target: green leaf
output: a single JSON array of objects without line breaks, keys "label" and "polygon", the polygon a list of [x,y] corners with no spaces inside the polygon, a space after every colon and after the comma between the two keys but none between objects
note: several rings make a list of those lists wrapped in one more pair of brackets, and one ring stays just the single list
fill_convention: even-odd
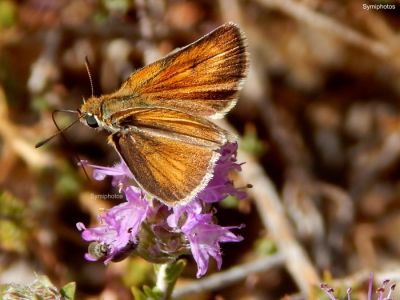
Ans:
[{"label": "green leaf", "polygon": [[126,286],[141,286],[149,282],[150,278],[152,278],[153,271],[152,264],[146,261],[139,257],[130,257],[127,263],[123,276],[123,281]]},{"label": "green leaf", "polygon": [[271,239],[267,237],[263,237],[255,241],[255,249],[257,254],[261,257],[275,254],[277,251],[277,247],[275,242]]},{"label": "green leaf", "polygon": [[255,156],[260,156],[264,154],[266,150],[266,148],[263,142],[258,137],[256,129],[254,125],[250,124],[245,127],[245,131],[243,137],[242,137],[239,145],[242,150]]},{"label": "green leaf", "polygon": [[2,217],[0,220],[0,249],[7,251],[12,251],[23,254],[26,253],[29,234],[28,218],[26,216],[26,208],[24,203],[19,199],[7,192],[2,192],[0,195],[0,214]]},{"label": "green leaf", "polygon": [[156,288],[151,288],[148,286],[143,286],[144,299],[149,300],[156,300],[169,299],[162,296],[164,295]]},{"label": "green leaf", "polygon": [[65,299],[69,299],[73,300],[75,296],[76,288],[76,284],[75,282],[71,282],[62,287],[60,291],[62,295]]},{"label": "green leaf", "polygon": [[46,299],[60,299],[61,295],[57,289],[50,281],[47,276],[37,276],[33,283],[29,285],[15,284],[11,284],[7,285],[5,289],[2,289],[1,293],[4,298],[12,300],[25,299],[37,300]]},{"label": "green leaf", "polygon": [[239,205],[239,201],[241,201],[236,197],[232,195],[228,195],[227,197],[220,202],[220,206],[224,208],[231,209],[237,209]]},{"label": "green leaf", "polygon": [[110,11],[111,12],[118,12],[123,13],[127,12],[132,5],[132,1],[130,0],[103,0],[102,2],[106,9]]},{"label": "green leaf", "polygon": [[166,271],[167,275],[167,280],[171,283],[175,284],[177,280],[182,272],[186,265],[186,261],[184,259],[180,259],[173,263],[169,264]]},{"label": "green leaf", "polygon": [[132,287],[131,290],[132,293],[135,299],[136,300],[146,300],[146,296],[140,289],[136,287]]},{"label": "green leaf", "polygon": [[8,1],[2,0],[4,1],[0,1],[0,29],[10,27],[14,25],[16,20],[16,16],[17,10],[15,5],[12,1]]},{"label": "green leaf", "polygon": [[72,197],[76,196],[79,192],[80,191],[81,183],[77,175],[76,171],[72,171],[69,167],[65,171],[65,172],[61,174],[61,176],[57,182],[55,188],[58,194],[59,194],[65,197]]},{"label": "green leaf", "polygon": [[37,112],[42,112],[48,109],[49,107],[49,100],[42,96],[35,96],[37,97],[33,97],[32,101],[30,103],[31,109]]}]

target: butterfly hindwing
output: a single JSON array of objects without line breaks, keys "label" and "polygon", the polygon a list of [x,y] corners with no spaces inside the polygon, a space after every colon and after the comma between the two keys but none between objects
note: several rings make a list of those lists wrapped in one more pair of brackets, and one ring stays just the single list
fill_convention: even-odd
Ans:
[{"label": "butterfly hindwing", "polygon": [[219,154],[211,149],[206,147],[190,145],[184,142],[162,137],[154,138],[142,132],[138,131],[124,134],[116,133],[111,136],[112,142],[117,150],[128,166],[139,186],[164,203],[168,205],[182,204],[187,203],[193,199],[206,185],[212,177],[212,173],[215,163],[219,156]]},{"label": "butterfly hindwing", "polygon": [[132,172],[138,184],[148,192],[168,205],[187,202],[193,199],[201,189],[203,189],[211,178],[216,161],[219,156],[217,149],[227,141],[224,132],[208,120],[194,116],[178,111],[161,108],[138,108],[132,110],[124,116],[114,116],[115,126],[120,126],[119,132],[111,135],[111,141]]}]

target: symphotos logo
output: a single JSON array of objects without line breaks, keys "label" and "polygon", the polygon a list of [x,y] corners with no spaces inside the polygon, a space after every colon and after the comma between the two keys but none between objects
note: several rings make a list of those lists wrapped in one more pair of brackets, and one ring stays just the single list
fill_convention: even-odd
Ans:
[{"label": "symphotos logo", "polygon": [[106,200],[107,199],[122,199],[123,197],[123,195],[121,194],[92,194],[92,196],[93,198]]},{"label": "symphotos logo", "polygon": [[364,3],[362,6],[364,10],[392,10],[396,9],[396,4],[369,4]]}]

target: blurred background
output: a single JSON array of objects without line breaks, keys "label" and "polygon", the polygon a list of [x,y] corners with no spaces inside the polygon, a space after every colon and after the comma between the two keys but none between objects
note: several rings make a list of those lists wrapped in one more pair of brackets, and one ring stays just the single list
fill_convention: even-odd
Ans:
[{"label": "blurred background", "polygon": [[[185,285],[192,287],[189,299],[327,299],[318,292],[319,282],[328,281],[340,294],[353,285],[353,293],[365,297],[365,283],[371,270],[378,281],[388,278],[394,281],[400,280],[400,101],[400,3],[396,1],[322,0],[230,0],[206,1],[172,0],[0,0],[0,283],[28,283],[34,281],[35,273],[47,275],[58,288],[70,281],[77,282],[77,299],[133,299],[130,288],[151,285],[154,280],[152,265],[135,257],[105,267],[102,263],[86,262],[83,256],[87,248],[75,226],[78,221],[94,225],[99,210],[114,206],[118,200],[93,197],[110,192],[110,181],[97,182],[87,179],[77,164],[77,157],[103,166],[117,162],[116,152],[106,143],[107,134],[77,124],[66,132],[67,144],[60,136],[37,150],[35,144],[57,132],[50,114],[57,109],[77,109],[92,92],[85,65],[85,56],[89,59],[96,95],[114,91],[135,70],[197,39],[223,23],[232,21],[240,25],[247,36],[251,62],[250,72],[237,106],[227,117],[230,127],[241,135],[239,161],[245,161],[242,173],[234,179],[237,186],[253,185],[246,200],[225,199],[218,211],[219,224],[228,225],[247,224],[242,231],[244,242],[223,245],[224,261],[221,273],[212,262],[208,273],[218,277],[205,277],[203,281],[195,279],[196,266],[190,258],[175,291],[185,296]],[[61,128],[76,120],[76,114],[60,114],[56,118]],[[232,281],[227,279],[232,267],[238,268]]]}]

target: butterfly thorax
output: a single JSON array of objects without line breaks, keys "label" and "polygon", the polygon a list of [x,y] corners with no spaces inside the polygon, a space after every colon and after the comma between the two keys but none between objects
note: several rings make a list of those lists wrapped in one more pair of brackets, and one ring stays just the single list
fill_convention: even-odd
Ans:
[{"label": "butterfly thorax", "polygon": [[146,106],[146,104],[142,103],[141,98],[137,93],[131,90],[126,90],[122,88],[120,90],[111,94],[100,97],[102,118],[106,120],[110,120],[117,113],[122,113],[134,107],[142,106]]},{"label": "butterfly thorax", "polygon": [[101,106],[101,97],[99,98],[95,97],[91,97],[85,101],[82,105],[80,109],[80,113],[83,115],[93,115],[100,119],[102,119]]},{"label": "butterfly thorax", "polygon": [[[119,124],[120,115],[121,113],[124,114],[124,107],[112,107],[116,104],[112,95],[105,95],[100,97],[91,97],[81,106],[80,111],[82,117],[81,122],[87,126],[94,128],[99,128],[107,130],[113,133],[124,131],[124,127]],[[114,118],[117,114],[119,117]]]}]

